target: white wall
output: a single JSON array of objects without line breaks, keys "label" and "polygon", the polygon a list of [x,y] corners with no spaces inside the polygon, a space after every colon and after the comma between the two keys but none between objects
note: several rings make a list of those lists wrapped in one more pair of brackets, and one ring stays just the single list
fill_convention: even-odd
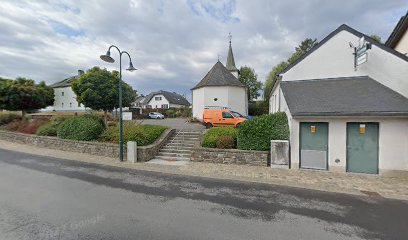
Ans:
[{"label": "white wall", "polygon": [[[64,87],[62,88],[54,88],[54,104],[53,109],[56,111],[85,111],[85,107],[81,104],[78,108],[78,103],[76,100],[76,96],[71,87]],[[62,91],[64,94],[64,96],[62,96]]]},{"label": "white wall", "polygon": [[408,31],[406,31],[400,40],[395,47],[395,51],[396,50],[402,53],[403,54],[408,54]]},{"label": "white wall", "polygon": [[228,104],[227,106],[232,110],[240,113],[245,116],[248,115],[248,104],[247,89],[242,87],[234,87],[230,86],[229,88],[228,86]]},{"label": "white wall", "polygon": [[356,72],[354,69],[354,62],[353,49],[349,47],[349,41],[358,46],[359,38],[347,31],[341,31],[303,60],[283,74],[282,81],[301,80],[327,78],[359,76],[363,76],[367,75],[408,98],[408,62],[392,54],[373,45],[371,50],[368,50],[368,61],[358,66]]},{"label": "white wall", "polygon": [[[354,118],[340,117],[338,118],[312,118],[290,119],[291,125],[290,139],[291,149],[291,158],[292,168],[298,168],[299,164],[299,126],[300,122],[328,122],[329,130],[329,145],[328,149],[329,163],[329,170],[346,172],[346,155],[347,151],[346,146],[347,122],[379,122],[379,164],[380,174],[385,173],[390,170],[401,170],[408,171],[408,118],[378,118],[366,117]],[[334,162],[337,158],[341,161],[338,163]]]},{"label": "white wall", "polygon": [[[170,108],[170,105],[169,101],[163,96],[165,95],[159,94],[155,95],[154,95],[150,101],[145,105],[144,104],[143,108],[146,108],[146,105],[151,105],[153,109],[158,108],[162,108],[162,104],[167,104]],[[161,97],[161,100],[155,100],[156,97]]]},{"label": "white wall", "polygon": [[202,118],[204,107],[204,88],[199,88],[192,91],[192,111],[193,117],[198,119],[202,120]]},{"label": "white wall", "polygon": [[[247,99],[246,88],[241,87],[225,86],[208,86],[193,90],[193,117],[202,120],[202,116],[204,107],[208,106],[212,106],[227,107],[242,114],[247,115],[248,111],[248,103]],[[215,102],[215,98],[217,99]]]}]

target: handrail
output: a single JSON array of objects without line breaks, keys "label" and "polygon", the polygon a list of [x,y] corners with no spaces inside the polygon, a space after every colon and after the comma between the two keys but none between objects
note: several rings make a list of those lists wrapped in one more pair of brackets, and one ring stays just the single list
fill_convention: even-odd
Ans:
[{"label": "handrail", "polygon": [[[182,135],[182,140],[184,143],[185,135],[185,131],[184,131],[187,125],[188,121],[186,120],[183,124],[182,128],[180,129],[178,129],[178,132],[176,129],[176,134],[172,140],[170,142],[171,145],[173,142],[177,137],[180,133],[181,131]],[[181,144],[177,144],[177,148],[175,149],[179,150],[179,145]],[[179,153],[176,154],[179,155]]]}]

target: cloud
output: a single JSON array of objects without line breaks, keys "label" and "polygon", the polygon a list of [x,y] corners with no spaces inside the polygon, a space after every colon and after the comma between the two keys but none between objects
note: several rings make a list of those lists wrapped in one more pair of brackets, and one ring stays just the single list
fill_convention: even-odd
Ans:
[{"label": "cloud", "polygon": [[[254,68],[260,80],[264,80],[272,67],[289,56],[297,44],[307,37],[321,39],[344,22],[364,33],[380,35],[385,41],[398,20],[408,9],[407,1],[397,0],[384,1],[380,0],[340,1],[328,0],[296,1],[292,0],[280,1],[257,0],[253,1],[237,0],[204,1],[182,0],[167,1],[161,0],[144,1],[140,0],[123,0],[119,1],[101,0],[78,1],[74,0],[39,1],[21,1],[3,0],[0,4],[0,76],[13,78],[23,76],[52,83],[76,74],[78,69],[88,69],[94,66],[106,67],[111,70],[118,68],[117,62],[113,64],[105,63],[99,59],[99,55],[105,53],[111,43],[130,53],[134,64],[139,70],[131,73],[124,71],[122,78],[143,94],[162,89],[190,95],[190,88],[200,81],[217,60],[219,54],[221,61],[225,63],[228,47],[228,33],[233,32],[232,44],[237,67],[246,65]],[[127,58],[123,58],[124,69],[128,66]],[[115,51],[111,54],[117,61],[118,55]]]}]

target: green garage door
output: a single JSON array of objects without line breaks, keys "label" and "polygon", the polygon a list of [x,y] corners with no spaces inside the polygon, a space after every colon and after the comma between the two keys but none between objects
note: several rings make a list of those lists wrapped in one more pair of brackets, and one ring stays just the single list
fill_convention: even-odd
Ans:
[{"label": "green garage door", "polygon": [[378,172],[378,151],[379,127],[378,123],[347,123],[347,171],[350,172],[360,173],[377,174]]},{"label": "green garage door", "polygon": [[321,169],[326,170],[328,167],[327,163],[328,139],[328,123],[304,122],[300,123],[300,167],[302,168]]}]

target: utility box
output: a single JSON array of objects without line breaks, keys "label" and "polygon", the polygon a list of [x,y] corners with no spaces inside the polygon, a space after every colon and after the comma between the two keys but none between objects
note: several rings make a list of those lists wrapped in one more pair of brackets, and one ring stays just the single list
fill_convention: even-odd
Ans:
[{"label": "utility box", "polygon": [[129,141],[128,143],[127,141],[127,161],[133,163],[137,162],[137,143],[133,141]]},{"label": "utility box", "polygon": [[274,168],[289,168],[289,141],[285,140],[271,140],[271,167]]}]

